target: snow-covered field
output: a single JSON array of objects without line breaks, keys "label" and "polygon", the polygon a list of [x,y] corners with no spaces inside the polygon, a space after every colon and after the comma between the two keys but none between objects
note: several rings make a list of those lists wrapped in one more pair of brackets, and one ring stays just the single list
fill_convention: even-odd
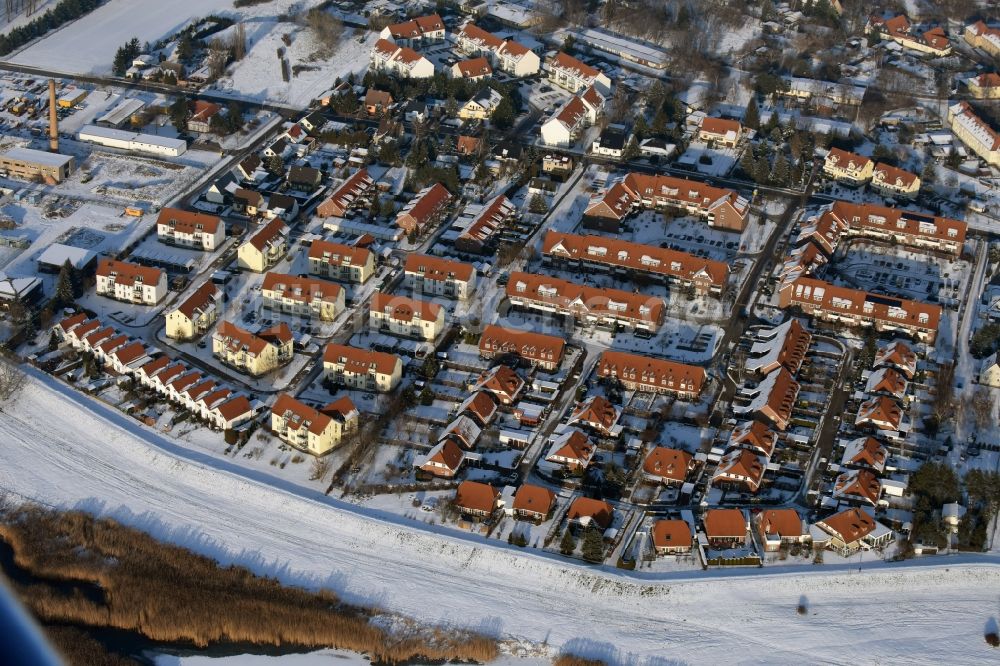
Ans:
[{"label": "snow-covered field", "polygon": [[[288,486],[264,474],[234,467],[227,461],[176,446],[168,439],[58,384],[33,379],[15,404],[0,414],[0,487],[46,503],[109,515],[220,559],[243,564],[287,582],[332,588],[348,600],[372,604],[427,621],[458,625],[632,664],[733,662],[768,662],[872,663],[898,660],[903,653],[908,663],[982,664],[994,654],[983,639],[983,628],[996,620],[1000,568],[995,557],[923,560],[907,567],[866,565],[864,572],[826,567],[786,574],[755,570],[670,573],[631,577],[612,569],[589,568],[431,526],[418,529],[396,517]],[[800,601],[809,607],[806,616],[795,613]]]}]

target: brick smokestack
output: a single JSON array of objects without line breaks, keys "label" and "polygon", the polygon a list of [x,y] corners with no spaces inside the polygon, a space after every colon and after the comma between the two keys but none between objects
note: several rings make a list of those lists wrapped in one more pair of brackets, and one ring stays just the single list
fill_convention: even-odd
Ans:
[{"label": "brick smokestack", "polygon": [[49,135],[50,141],[49,150],[54,153],[58,152],[59,147],[58,136],[58,125],[57,106],[55,82],[53,78],[48,81],[49,101]]}]

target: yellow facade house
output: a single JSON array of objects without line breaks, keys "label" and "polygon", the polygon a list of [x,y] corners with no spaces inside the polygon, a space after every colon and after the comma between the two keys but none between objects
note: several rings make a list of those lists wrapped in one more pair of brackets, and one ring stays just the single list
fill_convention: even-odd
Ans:
[{"label": "yellow facade house", "polygon": [[205,282],[177,307],[166,314],[166,335],[170,338],[180,340],[189,340],[204,334],[218,319],[222,306],[222,293],[212,282]]},{"label": "yellow facade house", "polygon": [[276,218],[252,234],[248,240],[239,246],[238,253],[238,264],[241,268],[257,272],[263,272],[276,265],[278,261],[284,257],[288,250],[286,236],[285,237],[286,226],[280,218]]},{"label": "yellow facade house", "polygon": [[403,364],[399,356],[387,353],[365,350],[338,344],[328,344],[323,352],[324,377],[329,381],[343,384],[351,388],[366,391],[388,392],[394,390],[401,380]]},{"label": "yellow facade house", "polygon": [[271,409],[271,429],[274,434],[290,445],[316,456],[324,455],[340,445],[344,438],[356,432],[359,424],[359,412],[349,397],[344,396],[318,410],[307,405],[287,394],[280,393]]},{"label": "yellow facade house", "polygon": [[270,372],[291,361],[293,357],[293,336],[287,325],[282,323],[254,334],[227,321],[221,321],[213,336],[212,345],[213,355],[225,364],[247,374],[258,376]]}]

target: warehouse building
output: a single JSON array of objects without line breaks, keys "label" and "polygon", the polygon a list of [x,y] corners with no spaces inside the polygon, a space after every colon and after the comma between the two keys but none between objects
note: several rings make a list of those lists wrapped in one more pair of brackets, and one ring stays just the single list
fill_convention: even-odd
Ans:
[{"label": "warehouse building", "polygon": [[127,123],[144,108],[145,104],[142,100],[136,99],[129,99],[121,102],[108,112],[97,118],[96,124],[100,126],[112,128],[119,128]]},{"label": "warehouse building", "polygon": [[78,140],[112,148],[116,148],[128,151],[161,156],[178,156],[186,152],[187,144],[185,140],[149,134],[140,134],[128,131],[92,125],[87,125],[81,129],[77,136]]},{"label": "warehouse building", "polygon": [[22,180],[32,181],[40,179],[50,184],[59,183],[68,178],[74,169],[74,160],[71,156],[19,147],[9,150],[0,157],[0,171],[3,175]]}]

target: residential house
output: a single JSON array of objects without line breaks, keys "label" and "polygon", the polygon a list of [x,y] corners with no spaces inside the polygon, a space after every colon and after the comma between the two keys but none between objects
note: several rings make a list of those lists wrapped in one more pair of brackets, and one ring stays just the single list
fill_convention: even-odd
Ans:
[{"label": "residential house", "polygon": [[314,191],[320,186],[322,178],[322,173],[317,168],[306,166],[293,166],[288,170],[287,183],[290,189],[301,192],[309,193]]},{"label": "residential house", "polygon": [[399,23],[388,25],[381,31],[380,36],[383,40],[391,39],[397,42],[406,44],[408,46],[415,46],[422,43],[439,43],[445,40],[446,34],[446,28],[440,16],[436,14],[421,16]]},{"label": "residential house", "polygon": [[698,139],[711,145],[734,148],[738,145],[743,135],[743,127],[739,121],[705,116],[701,119],[698,132]]},{"label": "residential house", "polygon": [[719,462],[711,480],[712,485],[727,488],[733,488],[755,493],[759,490],[767,464],[767,458],[747,449],[733,449],[724,455]]},{"label": "residential house", "polygon": [[605,98],[594,86],[585,89],[582,93],[573,97],[555,112],[540,128],[541,137],[544,144],[549,146],[568,147],[574,144],[584,129],[596,123],[599,118],[604,114]]},{"label": "residential house", "polygon": [[491,118],[493,114],[503,100],[502,94],[490,87],[484,87],[460,107],[457,114],[460,119],[467,120],[485,120]]},{"label": "residential house", "polygon": [[471,296],[476,286],[476,270],[472,264],[421,254],[408,254],[404,266],[406,284],[415,292],[465,300]]},{"label": "residential house", "polygon": [[166,314],[166,334],[169,338],[181,340],[190,340],[207,332],[218,319],[223,306],[223,295],[221,290],[210,281],[206,281],[189,295],[186,299]]},{"label": "residential house", "polygon": [[747,519],[742,510],[733,508],[706,509],[703,518],[704,532],[710,546],[714,548],[728,548],[741,547],[745,545],[749,526]]},{"label": "residential house", "polygon": [[159,241],[169,244],[197,250],[212,251],[220,247],[225,238],[225,226],[218,217],[196,212],[184,211],[180,209],[167,207],[160,210],[157,220],[157,236]]},{"label": "residential house", "polygon": [[870,374],[866,383],[865,392],[870,395],[887,395],[897,400],[905,402],[908,384],[904,376],[895,369],[886,367],[877,369]]},{"label": "residential house", "polygon": [[318,216],[322,218],[329,217],[345,217],[349,211],[365,207],[370,203],[370,198],[375,189],[375,183],[368,173],[367,169],[361,168],[340,185],[329,198],[319,205],[316,210]]},{"label": "residential house", "polygon": [[433,341],[443,332],[445,324],[444,309],[435,303],[413,299],[397,295],[376,292],[372,297],[369,312],[369,324],[372,329],[398,336]]},{"label": "residential house", "polygon": [[317,279],[272,272],[265,274],[261,289],[262,303],[263,307],[277,312],[304,317],[316,317],[324,321],[333,321],[345,308],[345,291],[339,284]]},{"label": "residential house", "polygon": [[515,518],[529,520],[539,523],[547,519],[556,503],[556,496],[552,491],[545,487],[529,484],[522,484],[516,491],[512,508]]},{"label": "residential house", "polygon": [[578,404],[571,413],[567,424],[585,428],[603,437],[617,437],[621,431],[621,427],[617,425],[620,415],[618,409],[602,395],[595,395],[587,398]]},{"label": "residential house", "polygon": [[537,54],[526,46],[513,40],[507,39],[498,47],[494,51],[494,58],[497,68],[515,77],[526,77],[538,74],[541,68],[541,61]]},{"label": "residential house", "polygon": [[232,198],[232,203],[233,213],[242,214],[252,218],[262,215],[267,210],[267,202],[261,193],[254,190],[239,188],[234,191]]},{"label": "residential house", "polygon": [[575,429],[568,429],[560,434],[550,437],[550,445],[545,458],[547,462],[559,465],[571,471],[581,471],[586,469],[594,455],[596,448],[585,433]]},{"label": "residential house", "polygon": [[892,541],[893,531],[875,520],[873,516],[864,509],[855,507],[841,512],[817,522],[812,533],[812,539],[815,547],[826,548],[837,552],[844,557],[848,557],[859,551],[883,548]]},{"label": "residential house", "polygon": [[359,423],[359,412],[348,396],[344,396],[317,410],[285,393],[280,393],[271,409],[271,429],[274,434],[287,443],[299,449],[316,456],[325,455],[341,444],[344,438],[357,431]]},{"label": "residential house", "polygon": [[658,556],[687,554],[692,550],[693,536],[690,526],[685,520],[677,519],[661,519],[654,522],[650,531],[650,538],[654,552]]},{"label": "residential house", "polygon": [[562,360],[565,343],[564,338],[525,331],[505,328],[489,323],[480,335],[479,348],[480,356],[486,359],[505,359],[513,357],[519,362],[538,367],[551,372],[558,368]]},{"label": "residential house", "polygon": [[894,41],[904,48],[909,49],[921,54],[943,57],[951,54],[952,50],[948,37],[940,26],[921,32],[915,31],[912,24],[905,15],[898,15],[889,19],[873,16],[869,19],[866,31],[874,32],[884,39]]},{"label": "residential house", "polygon": [[882,491],[881,483],[873,471],[864,468],[847,471],[841,474],[835,479],[832,495],[833,499],[852,504],[865,504],[876,507]]},{"label": "residential house", "polygon": [[876,354],[874,368],[887,367],[891,367],[901,372],[908,380],[912,380],[917,371],[917,358],[915,353],[904,343],[900,341],[894,341],[888,345],[880,348]]},{"label": "residential house", "polygon": [[442,440],[430,450],[426,457],[419,461],[417,467],[424,472],[442,478],[453,478],[457,474],[465,459],[465,453],[451,437]]},{"label": "residential house", "polygon": [[773,454],[777,440],[777,434],[767,424],[760,420],[754,419],[737,424],[731,432],[727,444],[727,450],[746,450],[769,459]]},{"label": "residential house", "polygon": [[456,153],[461,156],[467,156],[478,155],[480,148],[480,139],[476,137],[460,135],[456,143]]},{"label": "residential house", "polygon": [[835,147],[830,149],[824,160],[823,172],[835,180],[851,185],[861,185],[871,180],[874,172],[874,163],[871,159]]},{"label": "residential house", "polygon": [[127,262],[108,259],[100,259],[96,273],[96,293],[117,300],[140,305],[156,305],[166,296],[167,290],[166,274],[162,270]]},{"label": "residential house", "polygon": [[598,377],[617,380],[627,389],[645,392],[675,394],[679,399],[690,400],[696,399],[708,379],[704,368],[625,352],[607,350],[602,353],[597,365],[596,372]]},{"label": "residential house", "polygon": [[985,72],[966,80],[966,84],[972,97],[979,99],[1000,99],[1000,74],[993,72]]},{"label": "residential house", "polygon": [[464,515],[482,519],[489,519],[499,507],[500,501],[500,491],[488,484],[466,480],[459,484],[452,504]]},{"label": "residential house", "polygon": [[494,396],[501,405],[507,406],[512,405],[517,401],[525,387],[525,381],[509,366],[501,364],[494,367],[480,375],[472,389],[474,391],[485,391]]},{"label": "residential house", "polygon": [[438,182],[419,191],[397,215],[396,224],[407,234],[415,233],[420,234],[430,228],[440,220],[453,198],[446,188]]},{"label": "residential house", "polygon": [[213,335],[212,344],[213,355],[222,362],[243,372],[255,376],[266,374],[291,361],[293,357],[293,335],[285,322],[254,333],[222,320]]},{"label": "residential house", "polygon": [[211,120],[222,111],[222,107],[217,104],[203,100],[195,100],[191,105],[191,115],[187,121],[187,129],[192,132],[203,133],[209,133],[211,130]]},{"label": "residential house", "polygon": [[577,497],[570,506],[566,514],[566,519],[569,527],[587,529],[593,525],[603,531],[608,529],[612,524],[614,509],[610,504],[604,501],[585,497]]},{"label": "residential house", "polygon": [[963,33],[964,38],[968,44],[974,48],[981,49],[995,58],[1000,58],[1000,29],[989,26],[980,20],[966,26]]},{"label": "residential house", "polygon": [[493,399],[487,391],[475,391],[461,403],[458,410],[460,414],[467,415],[473,419],[479,427],[483,428],[487,427],[491,424],[497,413],[497,406]]},{"label": "residential house", "polygon": [[237,256],[239,268],[259,272],[264,272],[278,263],[286,255],[288,248],[286,235],[288,228],[282,220],[276,218],[262,227],[238,248]]},{"label": "residential house", "polygon": [[572,317],[582,325],[596,325],[610,327],[618,325],[656,332],[663,320],[664,304],[662,298],[615,289],[591,287],[543,275],[511,272],[505,294],[512,305]]},{"label": "residential house", "polygon": [[979,382],[987,387],[1000,388],[1000,362],[998,362],[998,354],[994,353],[988,357],[983,361],[983,365],[979,375]]},{"label": "residential house", "polygon": [[694,468],[694,457],[685,451],[671,448],[658,446],[653,448],[644,460],[642,470],[644,479],[649,482],[671,486],[679,486],[686,482],[687,476]]},{"label": "residential house", "polygon": [[795,509],[788,508],[784,509],[767,509],[762,511],[754,517],[754,524],[765,551],[770,552],[778,551],[782,545],[801,544],[810,540],[810,535],[801,516]]},{"label": "residential house", "polygon": [[386,392],[392,391],[400,384],[403,367],[401,358],[393,354],[361,349],[339,344],[329,344],[325,346],[323,358],[324,378],[330,382],[343,384],[352,389],[367,391]]},{"label": "residential house", "polygon": [[878,440],[873,437],[868,436],[857,438],[846,443],[840,466],[847,468],[865,468],[871,470],[880,475],[884,470],[888,456],[888,449]]},{"label": "residential house", "polygon": [[785,431],[791,422],[791,414],[799,392],[800,386],[789,371],[782,367],[766,376],[755,388],[745,393],[744,397],[750,399],[746,404],[734,406],[733,410],[737,415],[744,414],[756,414],[771,423],[779,430]]},{"label": "residential house", "polygon": [[892,433],[900,431],[902,423],[903,411],[899,404],[893,399],[884,395],[869,398],[860,404],[855,420],[855,427],[859,429],[865,428]]},{"label": "residential house", "polygon": [[884,195],[911,198],[915,197],[919,191],[921,182],[919,176],[910,172],[882,163],[877,163],[874,168],[871,184],[874,189]]},{"label": "residential house", "polygon": [[378,115],[388,110],[394,101],[390,92],[378,90],[373,88],[369,88],[366,93],[363,104],[368,115]]},{"label": "residential house", "polygon": [[375,274],[374,254],[369,249],[323,240],[314,240],[311,245],[308,253],[309,273],[335,280],[356,284],[364,284]]},{"label": "residential house", "polygon": [[628,139],[628,134],[624,127],[617,125],[608,125],[591,144],[591,153],[598,156],[619,159],[623,157]]},{"label": "residential house", "polygon": [[434,66],[432,62],[409,47],[405,46],[401,47],[390,41],[380,38],[373,47],[370,56],[370,71],[383,72],[401,78],[412,78],[417,79],[434,77]]}]

